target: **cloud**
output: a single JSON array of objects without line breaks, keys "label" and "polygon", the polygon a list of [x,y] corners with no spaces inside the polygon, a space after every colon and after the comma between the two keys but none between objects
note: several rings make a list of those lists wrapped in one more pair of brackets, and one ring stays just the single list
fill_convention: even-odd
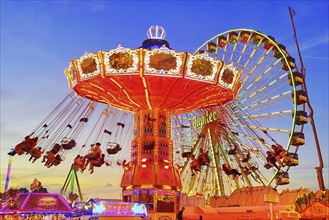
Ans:
[{"label": "cloud", "polygon": [[325,60],[329,60],[329,57],[325,57],[313,56],[303,56],[304,59],[310,59]]},{"label": "cloud", "polygon": [[301,43],[300,50],[305,51],[313,48],[323,44],[328,44],[329,40],[329,38],[328,33],[325,33],[325,34],[318,36],[315,37],[306,41]]},{"label": "cloud", "polygon": [[70,13],[79,13],[96,12],[100,12],[106,10],[106,6],[105,3],[107,2],[97,1],[81,2],[78,7],[75,5],[77,4],[71,1],[55,1],[54,4],[63,10],[64,10]]}]

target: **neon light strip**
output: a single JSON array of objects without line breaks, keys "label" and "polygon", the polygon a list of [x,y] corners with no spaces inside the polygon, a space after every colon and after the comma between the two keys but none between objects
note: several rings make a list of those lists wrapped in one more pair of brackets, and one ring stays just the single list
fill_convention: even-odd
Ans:
[{"label": "neon light strip", "polygon": [[112,78],[109,79],[114,82],[118,87],[122,89],[122,90],[125,94],[129,100],[131,102],[137,106],[140,107],[140,105],[133,101],[128,94],[124,88],[116,81]]},{"label": "neon light strip", "polygon": [[142,70],[140,73],[140,78],[141,76],[144,87],[145,95],[147,104],[149,109],[152,109],[149,99],[149,96],[147,86],[146,81],[142,74]]},{"label": "neon light strip", "polygon": [[70,212],[72,209],[69,204],[68,201],[65,200],[64,197],[59,194],[55,194],[58,196],[56,197],[60,199],[60,200],[65,206]]},{"label": "neon light strip", "polygon": [[32,192],[30,192],[26,198],[20,209],[23,210],[24,210],[26,205],[30,199],[30,198],[32,194]]},{"label": "neon light strip", "polygon": [[[8,166],[7,170],[6,179],[4,190],[5,193],[7,189],[8,189],[10,177],[11,169],[12,160],[12,156],[9,156]],[[10,149],[10,152],[13,152],[14,150],[14,149],[12,146]]]},{"label": "neon light strip", "polygon": [[103,96],[99,96],[102,98],[103,98],[106,103],[111,103],[111,107],[112,106],[120,110],[128,111],[132,112],[132,109],[133,107],[127,104],[123,103],[120,104],[127,106],[125,107],[127,108],[118,105],[110,101],[105,97]]}]

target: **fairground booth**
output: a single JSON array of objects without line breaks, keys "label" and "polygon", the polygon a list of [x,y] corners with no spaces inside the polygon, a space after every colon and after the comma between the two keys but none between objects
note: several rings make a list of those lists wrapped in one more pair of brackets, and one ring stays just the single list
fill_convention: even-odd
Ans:
[{"label": "fairground booth", "polygon": [[4,205],[0,210],[1,219],[3,216],[5,220],[6,219],[63,219],[67,216],[71,216],[73,214],[73,210],[70,206],[68,202],[64,199],[62,195],[58,194],[46,193],[37,193],[31,192],[29,193],[22,193],[18,194],[15,198],[11,198],[6,201]]},{"label": "fairground booth", "polygon": [[142,203],[130,203],[118,201],[107,199],[90,199],[85,205],[76,211],[82,213],[85,217],[94,217],[98,219],[107,219],[116,220],[114,219],[125,220],[143,219],[147,218],[147,212],[146,205]]}]

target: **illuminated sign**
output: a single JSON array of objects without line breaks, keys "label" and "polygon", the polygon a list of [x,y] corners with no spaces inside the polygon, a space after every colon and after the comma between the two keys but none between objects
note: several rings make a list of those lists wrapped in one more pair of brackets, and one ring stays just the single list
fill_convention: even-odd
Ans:
[{"label": "illuminated sign", "polygon": [[217,120],[217,112],[215,111],[209,113],[207,110],[205,113],[205,115],[201,116],[194,116],[192,120],[192,124],[195,129],[201,127],[206,124],[210,123]]},{"label": "illuminated sign", "polygon": [[160,190],[160,188],[157,192],[158,195],[175,195],[176,192],[172,190]]},{"label": "illuminated sign", "polygon": [[37,205],[40,206],[56,206],[57,204],[57,198],[53,197],[42,197],[37,201]]},{"label": "illuminated sign", "polygon": [[93,212],[93,214],[104,216],[147,216],[147,210],[145,204],[137,203],[123,203],[109,202],[101,201],[103,202],[94,203]]}]

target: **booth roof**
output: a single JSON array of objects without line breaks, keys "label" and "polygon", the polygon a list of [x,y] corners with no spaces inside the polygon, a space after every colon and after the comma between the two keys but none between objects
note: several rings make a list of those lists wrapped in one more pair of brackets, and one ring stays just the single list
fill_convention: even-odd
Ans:
[{"label": "booth roof", "polygon": [[5,204],[0,210],[0,213],[42,213],[48,214],[55,213],[68,213],[73,211],[69,204],[63,197],[61,194],[43,193],[35,193],[32,192],[28,193],[21,193],[16,196],[16,208],[12,209],[8,206],[9,199]]}]

